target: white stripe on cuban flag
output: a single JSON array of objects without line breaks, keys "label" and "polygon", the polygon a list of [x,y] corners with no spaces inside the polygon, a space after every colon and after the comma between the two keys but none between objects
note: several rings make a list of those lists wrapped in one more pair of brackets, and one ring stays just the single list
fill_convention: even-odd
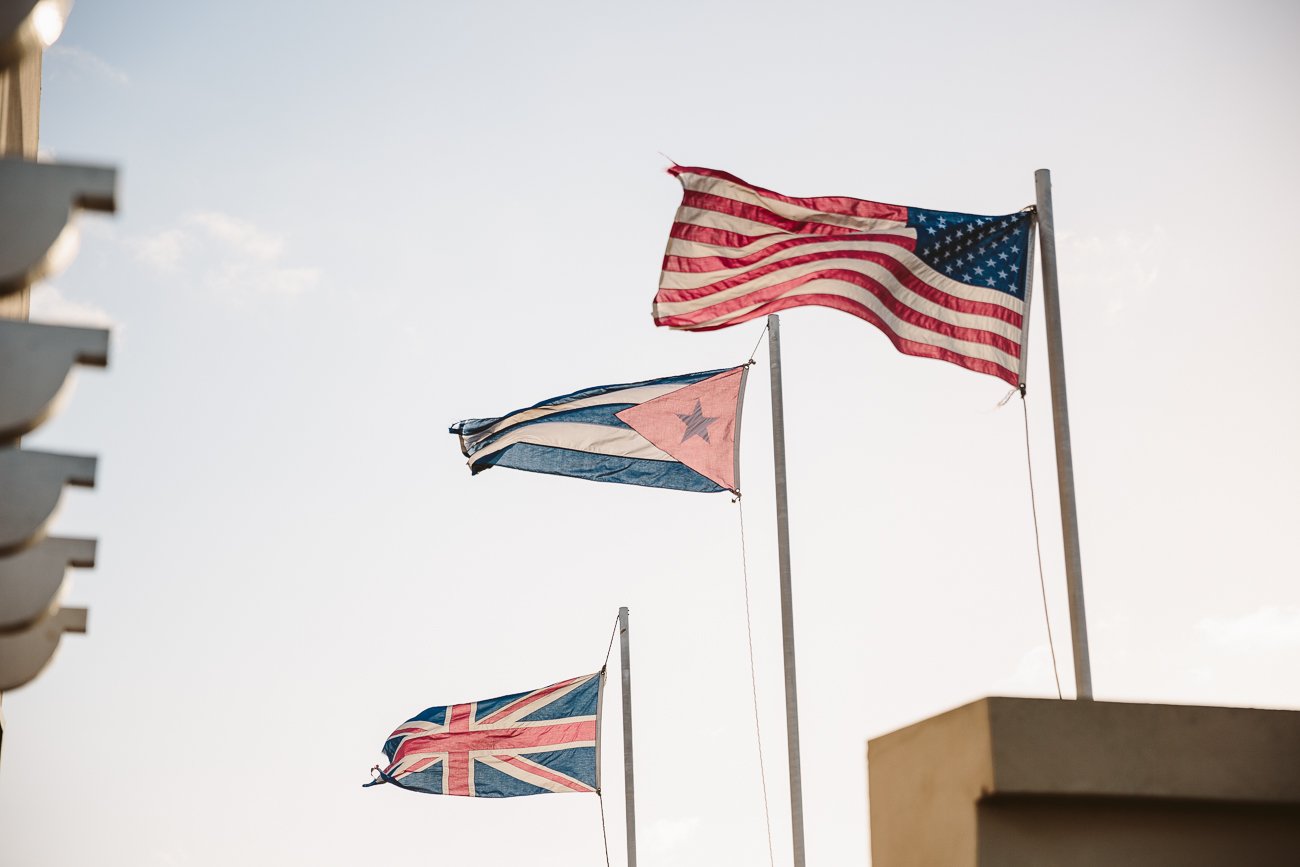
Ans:
[{"label": "white stripe on cuban flag", "polygon": [[[681,387],[679,382],[645,385],[636,385],[616,391],[602,392],[598,394],[561,403],[542,403],[524,410],[517,411],[504,417],[496,424],[477,429],[473,435],[464,435],[468,447],[472,449],[489,437],[505,429],[561,412],[616,403],[637,404],[671,392]],[[555,398],[554,401],[560,401],[564,398]]]},{"label": "white stripe on cuban flag", "polygon": [[574,449],[593,454],[661,461],[674,461],[672,457],[652,444],[635,431],[616,428],[605,425],[561,422],[514,427],[474,453],[475,459],[479,460],[517,443]]}]

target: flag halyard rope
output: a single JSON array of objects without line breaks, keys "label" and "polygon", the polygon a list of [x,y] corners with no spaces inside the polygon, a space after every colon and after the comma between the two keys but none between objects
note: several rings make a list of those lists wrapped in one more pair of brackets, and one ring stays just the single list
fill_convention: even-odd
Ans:
[{"label": "flag halyard rope", "polygon": [[760,777],[769,859],[769,864],[774,867],[774,855],[768,793],[766,780],[757,692],[756,670],[754,660],[750,603],[743,504],[737,497],[733,502],[737,504],[740,528],[742,565],[749,663],[751,672],[751,687]]},{"label": "flag halyard rope", "polygon": [[757,341],[750,353],[749,352],[748,363],[751,365],[755,363],[755,356],[765,336],[767,335],[769,328],[765,321],[764,326],[760,333]]},{"label": "flag halyard rope", "polygon": [[1044,615],[1054,678],[1058,699],[1063,699],[1048,606],[1042,557],[1040,531],[1036,503],[1030,444],[1030,433],[1027,406],[1027,399],[1022,390],[1021,395],[1024,425],[1027,467],[1037,560]]},{"label": "flag halyard rope", "polygon": [[603,794],[598,791],[597,794],[600,807],[600,811],[602,835],[604,845],[605,867],[611,867],[608,844],[608,838],[606,824],[606,819],[603,802]]},{"label": "flag halyard rope", "polygon": [[[602,835],[606,867],[611,867],[608,843],[606,816],[604,808],[602,788],[597,788],[596,792],[599,804]],[[612,647],[619,628],[619,617],[616,615],[610,637],[605,658],[601,668],[602,673],[606,672],[609,659],[612,653]]]},{"label": "flag halyard rope", "polygon": [[618,631],[619,619],[616,615],[608,646],[606,655],[600,671],[606,671],[609,659],[612,653],[612,647]]},{"label": "flag halyard rope", "polygon": [[[770,867],[774,867],[774,854],[769,801],[766,778],[757,690],[757,681],[752,638],[752,621],[749,588],[747,560],[747,548],[743,510],[739,493],[731,501],[737,504],[739,521],[742,563],[742,573],[745,607],[748,655],[751,677],[751,690],[753,707],[761,789],[763,800],[765,826]],[[747,365],[754,365],[757,352],[769,331],[770,326],[765,318],[764,325],[749,355]]]}]

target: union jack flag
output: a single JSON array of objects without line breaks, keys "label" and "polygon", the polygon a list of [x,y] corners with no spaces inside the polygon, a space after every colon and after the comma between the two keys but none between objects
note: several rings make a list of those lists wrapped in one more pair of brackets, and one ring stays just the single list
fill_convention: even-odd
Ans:
[{"label": "union jack flag", "polygon": [[417,792],[478,797],[508,797],[546,793],[595,792],[599,789],[599,756],[600,697],[604,671],[571,679],[536,690],[468,703],[428,708],[398,727],[383,745],[390,762],[370,785],[389,783]]}]

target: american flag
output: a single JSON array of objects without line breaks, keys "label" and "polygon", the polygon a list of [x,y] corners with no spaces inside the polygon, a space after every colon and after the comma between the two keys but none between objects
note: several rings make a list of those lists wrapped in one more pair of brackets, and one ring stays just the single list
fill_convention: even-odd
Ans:
[{"label": "american flag", "polygon": [[1024,380],[1021,362],[1032,225],[1031,212],[989,216],[890,205],[846,197],[794,198],[757,187],[723,171],[676,165],[669,170],[684,186],[683,200],[673,223],[653,312],[656,325],[689,330],[714,330],[799,305],[819,305],[841,310],[875,324],[904,354],[942,359],[1019,385]]},{"label": "american flag", "polygon": [[383,745],[390,762],[370,785],[389,783],[418,792],[478,797],[507,797],[547,793],[596,792],[599,786],[598,742],[600,697],[603,676],[603,672],[574,678],[536,690],[468,703],[428,708],[398,727]]}]

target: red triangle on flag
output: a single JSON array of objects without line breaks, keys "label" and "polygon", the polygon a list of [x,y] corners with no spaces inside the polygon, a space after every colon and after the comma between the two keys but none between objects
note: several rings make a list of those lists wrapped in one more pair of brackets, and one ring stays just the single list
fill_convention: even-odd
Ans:
[{"label": "red triangle on flag", "polygon": [[732,369],[621,411],[616,416],[656,446],[683,464],[728,490],[738,491],[738,460],[736,446],[746,365]]}]

